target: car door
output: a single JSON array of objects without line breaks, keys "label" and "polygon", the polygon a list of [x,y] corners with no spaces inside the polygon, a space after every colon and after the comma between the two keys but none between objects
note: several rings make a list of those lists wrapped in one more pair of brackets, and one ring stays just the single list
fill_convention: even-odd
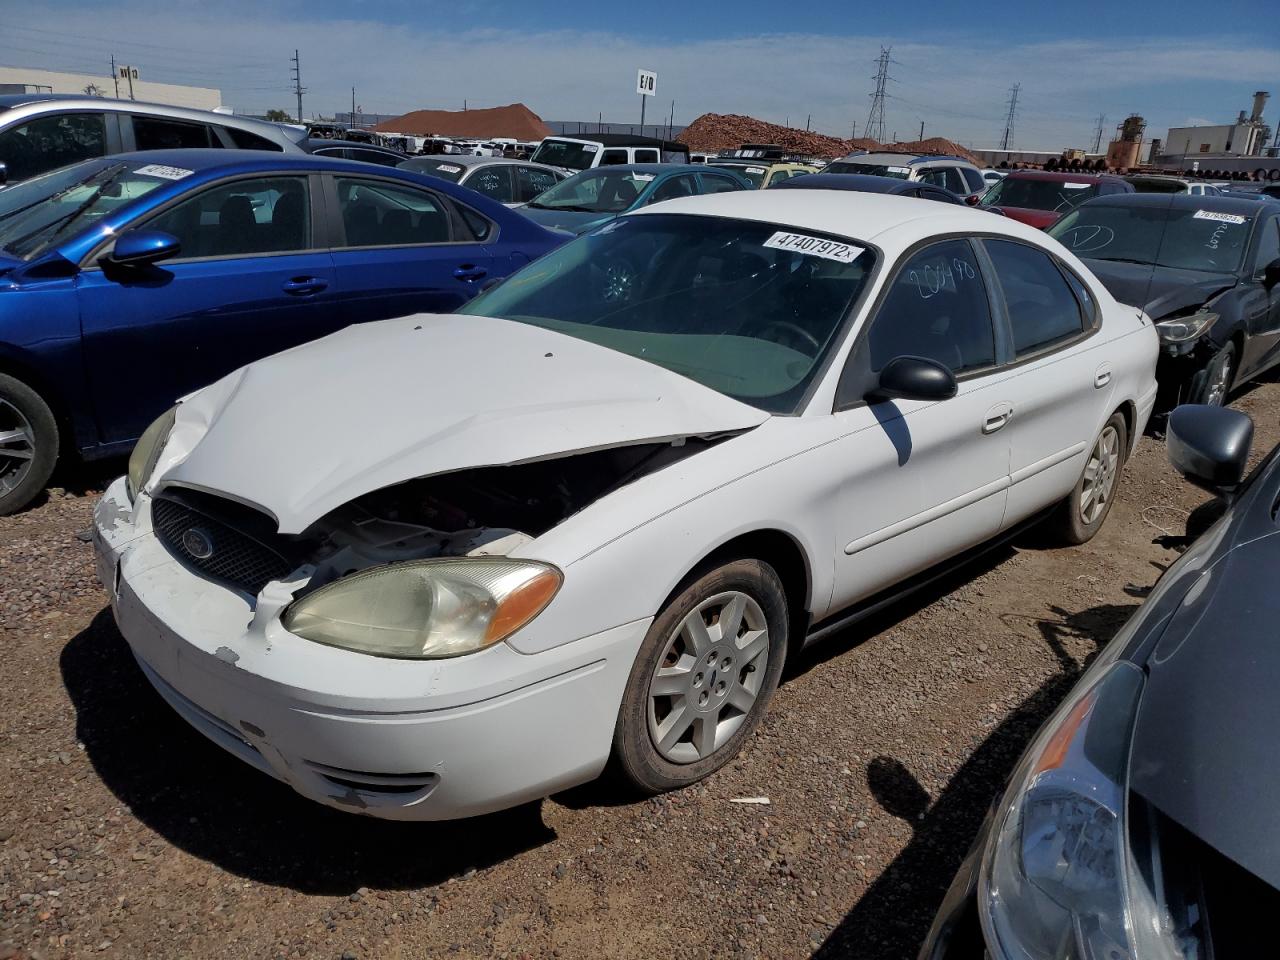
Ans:
[{"label": "car door", "polygon": [[[836,417],[843,433],[843,473],[836,527],[835,608],[846,606],[996,535],[1002,521],[1009,478],[1009,440],[1004,430],[1008,402],[993,303],[972,244],[963,238],[935,242],[907,255],[887,286],[843,373]],[[884,400],[869,402],[864,398],[887,363],[898,356],[922,356],[948,365],[959,379],[957,396],[944,401]]]},{"label": "car door", "polygon": [[338,296],[343,315],[349,323],[379,320],[422,312],[448,313],[477,294],[492,265],[490,254],[483,241],[492,233],[492,224],[469,224],[447,198],[433,191],[401,181],[368,176],[325,175],[329,208],[338,212],[332,219]]},{"label": "car door", "polygon": [[981,241],[1008,326],[1014,360],[1003,388],[1011,407],[1005,432],[1011,445],[1011,483],[1004,527],[1010,526],[1068,496],[1078,480],[1099,428],[1118,404],[1114,397],[1112,347],[1104,337],[1098,336],[1099,310],[1086,285],[1065,266],[1040,248],[1014,240],[989,238]]},{"label": "car door", "polygon": [[260,174],[208,185],[129,225],[171,233],[183,245],[179,256],[149,267],[121,268],[102,261],[109,245],[80,273],[77,282],[86,368],[104,443],[135,439],[150,421],[181,396],[249,362],[328,333],[342,325],[330,290],[335,276],[329,252],[318,245],[313,181],[305,175]]},{"label": "car door", "polygon": [[1267,287],[1264,281],[1264,271],[1267,266],[1280,258],[1280,217],[1263,218],[1257,228],[1258,234],[1250,252],[1249,270],[1237,294],[1241,299],[1241,305],[1249,335],[1242,356],[1239,360],[1239,370],[1246,376],[1266,369],[1275,363],[1280,352],[1280,286]]}]

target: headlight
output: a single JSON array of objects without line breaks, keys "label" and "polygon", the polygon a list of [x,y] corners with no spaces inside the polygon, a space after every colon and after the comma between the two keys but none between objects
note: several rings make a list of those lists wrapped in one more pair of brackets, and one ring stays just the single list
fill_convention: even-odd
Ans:
[{"label": "headlight", "polygon": [[128,496],[131,502],[135,500],[138,493],[149,479],[154,470],[175,422],[178,407],[175,405],[151,424],[142,434],[130,455],[127,468],[126,483]]},{"label": "headlight", "polygon": [[999,960],[1150,960],[1172,960],[1200,955],[1171,918],[1162,898],[1155,896],[1134,854],[1129,833],[1128,765],[1133,724],[1144,680],[1143,671],[1125,660],[1106,665],[1099,679],[1064,704],[1044,728],[1022,760],[1001,803],[984,863],[979,891],[980,914],[989,950]]},{"label": "headlight", "polygon": [[1210,311],[1202,310],[1189,316],[1164,320],[1154,324],[1162,342],[1181,343],[1197,338],[1209,329],[1220,315]]},{"label": "headlight", "polygon": [[563,579],[559,570],[547,564],[504,558],[456,558],[406,562],[371,568],[333,582],[294,602],[281,619],[286,630],[311,641],[378,656],[420,659],[451,657],[474,652],[506,639],[537,616],[557,592]]}]

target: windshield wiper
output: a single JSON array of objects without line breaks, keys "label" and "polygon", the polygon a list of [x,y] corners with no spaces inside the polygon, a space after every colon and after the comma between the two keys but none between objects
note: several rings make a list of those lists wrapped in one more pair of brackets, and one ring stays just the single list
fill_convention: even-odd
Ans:
[{"label": "windshield wiper", "polygon": [[71,211],[10,242],[12,246],[19,246],[57,224],[59,224],[42,244],[36,247],[27,254],[28,258],[32,257],[46,249],[72,224],[77,220],[82,213],[94,205],[106,190],[110,186],[119,178],[126,168],[124,164],[118,164],[101,172],[102,174],[111,173],[86,200],[79,204]]},{"label": "windshield wiper", "polygon": [[1143,260],[1125,257],[1109,257],[1095,256],[1090,259],[1100,260],[1110,262],[1118,262],[1154,266],[1155,264],[1148,260]]},{"label": "windshield wiper", "polygon": [[592,208],[578,205],[561,205],[551,206],[537,203],[536,201],[531,201],[529,205],[537,208],[558,211],[581,212],[595,212]]}]

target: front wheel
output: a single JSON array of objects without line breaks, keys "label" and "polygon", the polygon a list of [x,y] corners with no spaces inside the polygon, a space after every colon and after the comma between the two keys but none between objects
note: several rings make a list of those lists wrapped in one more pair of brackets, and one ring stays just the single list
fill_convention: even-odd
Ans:
[{"label": "front wheel", "polygon": [[655,793],[680,788],[701,780],[732,759],[759,722],[777,686],[786,656],[789,618],[786,596],[776,572],[765,562],[745,559],[728,563],[701,576],[674,598],[653,622],[640,649],[625,690],[614,739],[615,759],[623,776],[642,792]]},{"label": "front wheel", "polygon": [[39,395],[24,383],[10,376],[0,374],[0,516],[12,513],[28,505],[44,487],[56,463],[59,446],[59,435],[56,421],[49,407]]},{"label": "front wheel", "polygon": [[1235,372],[1236,358],[1235,343],[1228,343],[1212,356],[1203,370],[1193,377],[1191,390],[1188,402],[1216,406],[1224,405],[1231,387]]},{"label": "front wheel", "polygon": [[1123,414],[1115,413],[1107,421],[1090,451],[1084,470],[1071,494],[1063,501],[1058,510],[1057,525],[1061,537],[1067,544],[1078,545],[1087,542],[1098,532],[1110,511],[1127,450],[1127,427]]}]

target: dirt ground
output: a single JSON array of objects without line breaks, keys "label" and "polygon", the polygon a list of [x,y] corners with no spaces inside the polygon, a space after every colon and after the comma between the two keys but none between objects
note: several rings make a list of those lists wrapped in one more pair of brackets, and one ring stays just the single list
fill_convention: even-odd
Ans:
[{"label": "dirt ground", "polygon": [[[1031,733],[1182,548],[1186,518],[1206,497],[1175,476],[1160,441],[1147,436],[1128,465],[1116,505],[1099,537],[1081,548],[1052,549],[1034,531],[932,589],[800,656],[757,735],[735,762],[702,786],[644,802],[623,802],[592,786],[502,815],[447,824],[399,824],[362,819],[316,806],[230,757],[187,727],[147,686],[112,621],[84,539],[95,491],[119,464],[70,477],[37,508],[0,521],[0,681],[0,958],[125,957],[255,958],[614,957],[912,957],[987,807]],[[1280,440],[1280,383],[1254,385],[1234,404],[1255,416],[1257,456]],[[768,797],[768,805],[731,803],[744,797]]]}]

